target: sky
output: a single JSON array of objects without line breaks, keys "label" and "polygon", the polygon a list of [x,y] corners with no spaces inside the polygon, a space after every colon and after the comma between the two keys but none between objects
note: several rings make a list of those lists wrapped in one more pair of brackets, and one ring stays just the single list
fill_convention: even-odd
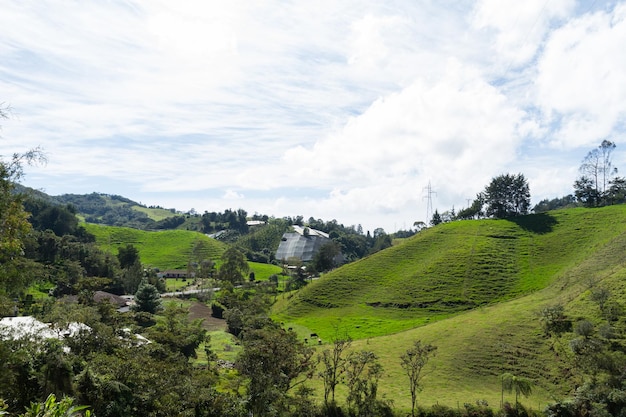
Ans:
[{"label": "sky", "polygon": [[582,159],[605,139],[614,141],[613,165],[626,172],[626,1],[519,0],[338,0],[299,1],[85,0],[0,0],[0,103],[10,107],[10,119],[0,120],[0,154],[3,158],[40,146],[47,156],[47,164],[27,166],[22,183],[52,195],[98,193],[121,195],[144,204],[199,212],[232,209],[278,217],[299,215],[390,232],[412,228],[416,221],[429,222],[429,203],[440,212],[463,209],[497,175],[522,173],[528,180],[533,203],[570,194]]}]

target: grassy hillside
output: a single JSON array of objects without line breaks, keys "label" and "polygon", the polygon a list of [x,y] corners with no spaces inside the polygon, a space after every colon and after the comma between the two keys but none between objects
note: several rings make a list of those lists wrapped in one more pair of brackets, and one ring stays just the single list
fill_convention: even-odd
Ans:
[{"label": "grassy hillside", "polygon": [[394,247],[338,269],[324,276],[288,300],[284,300],[275,307],[274,313],[282,321],[293,321],[329,336],[333,328],[332,321],[341,316],[344,325],[350,327],[354,338],[372,337],[396,332],[445,318],[463,311],[511,299],[544,288],[623,232],[615,223],[626,222],[626,206],[615,206],[596,210],[573,209],[523,217],[514,221],[502,220],[481,220],[453,222],[426,230]]},{"label": "grassy hillside", "polygon": [[138,205],[134,205],[130,207],[133,210],[144,213],[151,219],[155,221],[159,221],[176,215],[176,213],[166,209],[160,208],[150,208]]},{"label": "grassy hillside", "polygon": [[[600,321],[598,307],[588,299],[591,285],[604,285],[610,289],[617,302],[625,302],[626,252],[626,205],[598,209],[573,209],[520,218],[515,221],[495,220],[466,221],[442,225],[423,232],[397,246],[328,274],[292,297],[282,299],[274,308],[275,317],[304,334],[315,331],[325,340],[331,340],[337,331],[350,334],[355,339],[354,348],[371,350],[379,355],[385,368],[385,376],[381,381],[381,393],[392,399],[399,408],[410,408],[408,385],[399,365],[399,356],[417,339],[438,345],[437,354],[424,381],[424,390],[419,396],[422,405],[443,404],[452,406],[484,399],[497,408],[500,401],[499,375],[506,371],[531,378],[535,384],[535,393],[525,404],[536,409],[544,406],[553,398],[561,398],[572,386],[568,380],[568,341],[572,334],[556,340],[545,337],[541,328],[538,312],[547,305],[563,304],[569,317]],[[504,400],[515,401],[509,394]]]},{"label": "grassy hillside", "polygon": [[84,223],[85,229],[96,236],[97,244],[104,250],[116,254],[118,247],[128,244],[134,245],[139,251],[142,263],[163,269],[185,269],[194,249],[197,254],[194,258],[218,260],[226,247],[224,243],[214,240],[200,233],[182,230],[173,230],[153,232],[144,231],[131,228],[106,226]]},{"label": "grassy hillside", "polygon": [[[225,243],[210,238],[203,234],[191,231],[181,230],[174,230],[151,232],[130,228],[98,225],[87,223],[83,224],[88,231],[96,236],[97,244],[104,250],[116,254],[119,247],[132,244],[139,250],[140,258],[143,264],[164,269],[186,269],[188,259],[209,259],[215,261],[219,264],[221,256],[227,246]],[[280,274],[283,269],[275,265],[249,262],[250,271],[255,273],[256,280],[266,280],[273,274]]]}]

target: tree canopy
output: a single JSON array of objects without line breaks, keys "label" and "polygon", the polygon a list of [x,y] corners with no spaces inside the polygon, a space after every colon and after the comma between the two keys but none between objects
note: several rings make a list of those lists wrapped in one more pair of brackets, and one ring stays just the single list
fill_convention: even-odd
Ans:
[{"label": "tree canopy", "polygon": [[485,215],[501,219],[528,214],[530,206],[530,195],[529,186],[527,181],[523,174],[504,174],[493,178],[490,184],[485,188],[484,195],[484,201],[486,205]]},{"label": "tree canopy", "polygon": [[626,202],[626,178],[617,177],[617,168],[613,166],[612,159],[612,154],[616,147],[616,144],[608,140],[603,140],[601,144],[596,148],[590,151],[583,160],[579,168],[580,177],[578,177],[574,183],[575,196],[577,201],[587,207],[595,207]]}]

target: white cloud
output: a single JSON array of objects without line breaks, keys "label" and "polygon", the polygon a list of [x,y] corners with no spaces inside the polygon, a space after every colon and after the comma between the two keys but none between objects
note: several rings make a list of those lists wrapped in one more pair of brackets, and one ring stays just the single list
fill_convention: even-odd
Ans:
[{"label": "white cloud", "polygon": [[605,136],[621,138],[626,105],[626,56],[621,51],[626,29],[624,1],[590,7],[572,0],[533,0],[525,2],[486,0],[456,3],[399,1],[243,2],[141,0],[73,3],[47,1],[29,2],[5,1],[0,19],[0,100],[12,105],[18,118],[4,121],[0,151],[3,155],[40,145],[48,152],[49,165],[27,169],[34,186],[62,192],[125,190],[130,198],[182,209],[219,210],[241,203],[250,212],[311,216],[392,229],[425,218],[423,190],[430,180],[437,193],[434,204],[441,211],[466,204],[494,176],[504,172],[523,172],[530,179],[533,195],[558,196],[569,193],[581,158]]},{"label": "white cloud", "polygon": [[517,128],[523,125],[525,113],[510,104],[506,98],[490,85],[474,77],[474,71],[451,61],[448,70],[437,83],[429,84],[419,79],[402,91],[376,101],[361,115],[352,119],[339,131],[319,141],[311,148],[297,147],[286,152],[284,162],[293,185],[297,182],[310,186],[323,184],[337,192],[329,199],[340,199],[343,206],[348,195],[362,195],[359,201],[378,201],[382,209],[400,205],[393,196],[402,195],[406,199],[414,198],[417,183],[426,184],[430,178],[440,183],[441,193],[463,199],[463,195],[475,196],[477,182],[481,188],[483,181],[503,169],[514,159],[521,138]]},{"label": "white cloud", "polygon": [[472,21],[473,26],[479,30],[486,30],[489,36],[493,36],[493,40],[490,45],[492,56],[497,58],[506,69],[517,67],[526,63],[533,58],[542,44],[545,34],[549,29],[552,20],[566,18],[575,6],[575,0],[560,0],[556,1],[532,0],[522,2],[513,0],[482,0],[477,2]]},{"label": "white cloud", "polygon": [[222,198],[225,200],[240,200],[245,198],[246,197],[242,194],[237,192],[229,189],[224,194]]},{"label": "white cloud", "polygon": [[617,127],[621,129],[626,110],[626,80],[623,76],[626,71],[626,57],[623,52],[624,40],[626,36],[626,5],[620,4],[612,10],[605,12],[598,12],[575,19],[552,33],[538,65],[538,74],[536,80],[537,100],[542,109],[549,118],[548,122],[558,123],[553,139],[562,146],[572,147],[584,145],[598,145],[604,137],[612,135]]}]

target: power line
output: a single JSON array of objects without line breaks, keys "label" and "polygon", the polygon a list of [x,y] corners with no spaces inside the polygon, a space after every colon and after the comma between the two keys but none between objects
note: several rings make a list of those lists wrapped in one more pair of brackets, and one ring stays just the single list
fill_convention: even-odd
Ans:
[{"label": "power line", "polygon": [[432,199],[432,195],[434,195],[438,194],[434,191],[432,189],[430,181],[429,180],[428,186],[424,187],[423,191],[426,190],[426,196],[422,197],[427,199],[427,203],[426,220],[427,222],[431,219],[433,214]]}]

